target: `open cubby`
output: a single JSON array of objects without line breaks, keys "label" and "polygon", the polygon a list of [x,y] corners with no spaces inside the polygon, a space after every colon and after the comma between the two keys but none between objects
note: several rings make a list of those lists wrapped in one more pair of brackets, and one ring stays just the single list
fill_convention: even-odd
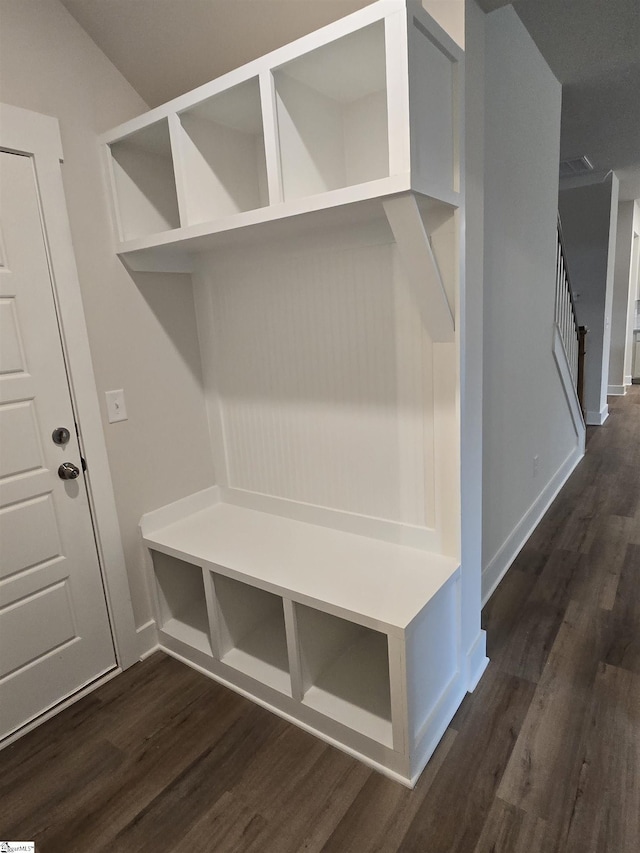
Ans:
[{"label": "open cubby", "polygon": [[222,92],[179,114],[180,129],[179,144],[182,167],[187,225],[204,222],[241,212],[263,207],[269,204],[264,138],[258,78],[254,78]]},{"label": "open cubby", "polygon": [[389,176],[389,161],[384,21],[378,21],[278,67],[274,72],[283,190],[285,200],[308,196]]},{"label": "open cubby", "polygon": [[110,144],[110,150],[117,208],[122,240],[128,240],[180,227],[180,222],[168,125],[167,119],[163,119]]},{"label": "open cubby", "polygon": [[283,601],[279,596],[219,574],[213,574],[212,579],[215,591],[220,659],[223,663],[252,677],[283,693],[291,696],[291,685],[284,617]]},{"label": "open cubby", "polygon": [[296,604],[296,617],[304,704],[389,747],[393,747],[392,736],[390,684],[387,635],[363,626],[301,604]]},{"label": "open cubby", "polygon": [[212,651],[202,568],[160,552],[151,551],[158,592],[160,629],[168,635],[194,648],[211,655]]}]

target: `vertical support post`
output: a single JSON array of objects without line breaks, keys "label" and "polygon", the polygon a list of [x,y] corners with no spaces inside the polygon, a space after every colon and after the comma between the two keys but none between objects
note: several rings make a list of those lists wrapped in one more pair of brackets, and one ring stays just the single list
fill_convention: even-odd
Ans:
[{"label": "vertical support post", "polygon": [[579,326],[578,357],[577,384],[577,394],[580,406],[584,416],[585,412],[584,401],[584,373],[586,349],[585,341],[588,330],[585,326]]}]

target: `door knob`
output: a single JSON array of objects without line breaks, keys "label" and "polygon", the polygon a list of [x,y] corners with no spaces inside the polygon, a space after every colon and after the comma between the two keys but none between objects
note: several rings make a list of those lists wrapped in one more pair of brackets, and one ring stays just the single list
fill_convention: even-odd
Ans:
[{"label": "door knob", "polygon": [[80,469],[71,462],[64,462],[59,466],[58,471],[58,475],[61,479],[66,480],[72,480],[78,478],[80,474]]}]

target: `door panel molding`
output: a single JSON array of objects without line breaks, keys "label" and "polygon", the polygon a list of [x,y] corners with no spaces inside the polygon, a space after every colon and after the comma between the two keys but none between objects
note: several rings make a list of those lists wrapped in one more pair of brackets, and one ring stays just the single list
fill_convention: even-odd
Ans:
[{"label": "door panel molding", "polygon": [[139,660],[138,644],[113,489],[100,413],[87,332],[60,168],[63,156],[59,125],[56,118],[0,103],[0,149],[32,157],[40,196],[42,221],[62,339],[62,343],[69,374],[71,395],[80,433],[80,445],[91,465],[87,475],[88,493],[94,521],[99,557],[116,649],[117,661],[120,669],[125,669]]}]

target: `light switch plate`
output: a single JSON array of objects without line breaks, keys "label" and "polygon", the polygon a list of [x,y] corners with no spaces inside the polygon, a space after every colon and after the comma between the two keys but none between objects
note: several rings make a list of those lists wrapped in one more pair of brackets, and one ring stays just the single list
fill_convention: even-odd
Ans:
[{"label": "light switch plate", "polygon": [[105,392],[107,408],[108,418],[109,423],[113,423],[127,420],[127,416],[123,390],[119,389]]}]

